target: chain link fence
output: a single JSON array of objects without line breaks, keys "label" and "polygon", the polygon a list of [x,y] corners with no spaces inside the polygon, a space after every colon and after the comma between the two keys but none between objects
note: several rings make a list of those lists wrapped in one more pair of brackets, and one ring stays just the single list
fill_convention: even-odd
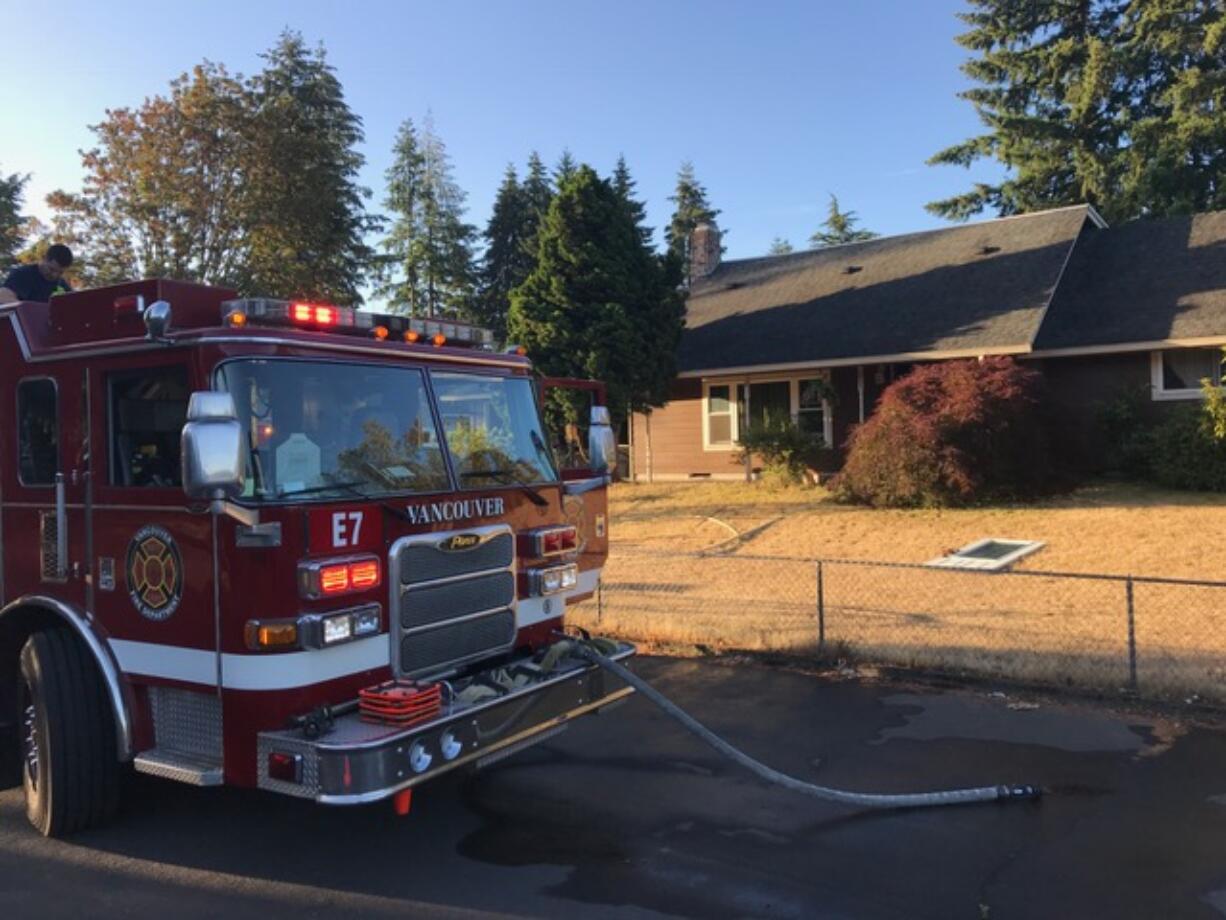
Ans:
[{"label": "chain link fence", "polygon": [[572,622],[626,638],[739,650],[775,651],[921,668],[1066,687],[1129,691],[1156,699],[1193,699],[1226,706],[1226,582],[1031,571],[983,572],[894,563],[805,559],[725,553],[687,553],[620,547],[610,556],[597,597],[567,613]]}]

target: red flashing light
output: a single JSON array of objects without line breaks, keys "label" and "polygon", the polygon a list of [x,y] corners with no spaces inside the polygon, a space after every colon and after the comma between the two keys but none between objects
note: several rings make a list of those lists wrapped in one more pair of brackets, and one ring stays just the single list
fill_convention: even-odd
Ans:
[{"label": "red flashing light", "polygon": [[314,305],[302,303],[294,303],[291,307],[291,317],[295,322],[323,326],[333,326],[339,323],[339,314],[336,307],[324,305]]},{"label": "red flashing light", "polygon": [[380,565],[377,558],[349,564],[349,578],[350,584],[354,590],[363,590],[378,587],[381,581]]},{"label": "red flashing light", "polygon": [[306,599],[317,599],[370,590],[379,587],[382,582],[382,565],[377,557],[363,556],[340,559],[305,562],[299,564],[301,596]]},{"label": "red flashing light", "polygon": [[445,336],[440,333],[433,335],[431,340],[432,344],[437,347],[444,345],[447,341]]},{"label": "red flashing light", "polygon": [[350,567],[345,564],[323,566],[319,571],[319,584],[320,592],[324,595],[334,595],[344,593],[350,590]]},{"label": "red flashing light", "polygon": [[404,341],[411,344],[419,341],[421,337],[420,333],[415,330],[409,330],[404,332],[403,337]]},{"label": "red flashing light", "polygon": [[377,325],[372,328],[372,333],[373,337],[380,341],[386,340],[390,334],[387,326]]}]

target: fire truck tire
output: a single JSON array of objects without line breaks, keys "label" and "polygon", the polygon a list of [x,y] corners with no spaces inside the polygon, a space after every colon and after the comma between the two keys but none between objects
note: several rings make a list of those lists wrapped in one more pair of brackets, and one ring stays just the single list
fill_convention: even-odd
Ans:
[{"label": "fire truck tire", "polygon": [[114,720],[101,677],[85,646],[65,628],[52,628],[31,635],[20,654],[20,723],[23,784],[29,821],[45,836],[58,837],[104,823],[116,814],[119,799],[120,767],[117,756]]}]

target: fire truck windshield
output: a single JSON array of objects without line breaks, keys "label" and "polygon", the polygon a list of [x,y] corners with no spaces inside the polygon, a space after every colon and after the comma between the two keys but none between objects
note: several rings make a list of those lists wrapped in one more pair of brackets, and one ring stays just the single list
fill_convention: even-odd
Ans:
[{"label": "fire truck windshield", "polygon": [[513,378],[432,370],[431,375],[448,448],[462,489],[477,489],[506,484],[531,485],[554,481],[557,477],[552,457],[544,441],[538,409],[530,381],[522,377]]},{"label": "fire truck windshield", "polygon": [[390,366],[293,359],[236,359],[221,364],[216,371],[216,387],[231,392],[249,447],[247,479],[242,498],[249,501],[275,502],[306,495],[325,500],[343,497],[444,492],[452,489],[444,453],[449,446],[461,489],[508,485],[508,472],[522,484],[556,480],[552,462],[541,435],[539,418],[530,381],[463,373],[432,374],[446,439],[436,429],[423,370]]},{"label": "fire truck windshield", "polygon": [[246,433],[249,449],[247,480],[243,498],[269,502],[307,493],[325,499],[359,492],[366,495],[447,491],[449,481],[442,448],[430,410],[423,374],[420,370],[385,366],[290,360],[236,360],[222,364],[217,370],[217,386],[233,394],[239,419]]}]

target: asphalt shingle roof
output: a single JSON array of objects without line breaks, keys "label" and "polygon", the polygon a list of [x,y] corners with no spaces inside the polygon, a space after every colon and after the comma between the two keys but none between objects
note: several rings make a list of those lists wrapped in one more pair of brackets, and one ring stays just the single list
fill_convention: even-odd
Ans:
[{"label": "asphalt shingle roof", "polygon": [[798,363],[861,357],[962,351],[986,354],[1028,350],[1032,344],[1065,264],[1084,225],[1091,234],[1086,205],[869,241],[782,256],[727,262],[692,285],[678,361],[680,371]]},{"label": "asphalt shingle roof", "polygon": [[1099,346],[1221,336],[1226,335],[1226,210],[1183,217],[1137,221],[1086,235],[1077,246],[1034,345],[1035,349]]}]

